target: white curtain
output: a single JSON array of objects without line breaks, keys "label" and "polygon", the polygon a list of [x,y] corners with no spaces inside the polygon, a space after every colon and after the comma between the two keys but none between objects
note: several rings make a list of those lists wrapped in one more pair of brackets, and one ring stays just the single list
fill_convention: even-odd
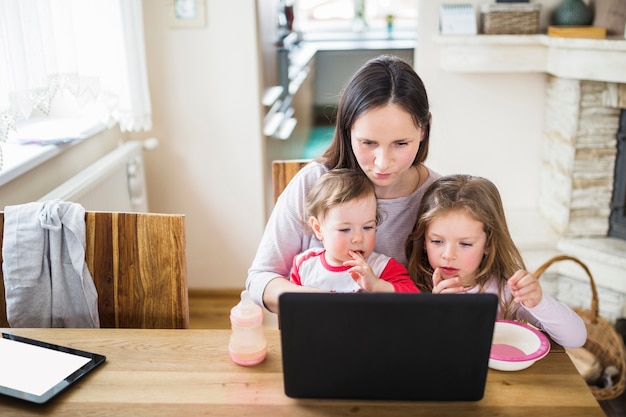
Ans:
[{"label": "white curtain", "polygon": [[27,119],[35,114],[49,115],[56,94],[72,95],[86,113],[97,117],[110,127],[118,121],[122,131],[151,130],[151,107],[146,68],[141,0],[0,0],[0,142],[6,139],[9,133],[14,130],[16,121]]}]

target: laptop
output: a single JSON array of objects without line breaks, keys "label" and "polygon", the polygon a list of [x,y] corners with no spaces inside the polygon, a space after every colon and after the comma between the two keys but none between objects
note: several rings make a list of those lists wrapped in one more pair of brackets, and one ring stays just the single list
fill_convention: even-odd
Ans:
[{"label": "laptop", "polygon": [[284,293],[279,298],[283,374],[285,395],[292,398],[429,401],[475,401],[483,399],[498,300],[495,294],[342,293]]}]

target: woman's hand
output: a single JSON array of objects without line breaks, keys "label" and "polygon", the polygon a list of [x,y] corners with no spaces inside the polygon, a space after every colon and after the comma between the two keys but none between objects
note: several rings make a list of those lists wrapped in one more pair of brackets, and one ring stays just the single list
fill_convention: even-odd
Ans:
[{"label": "woman's hand", "polygon": [[514,297],[514,301],[522,304],[526,307],[531,308],[535,307],[540,301],[542,297],[542,289],[536,277],[524,270],[519,270],[510,278],[509,278],[507,283]]},{"label": "woman's hand", "polygon": [[296,285],[287,278],[283,277],[277,277],[268,282],[263,293],[263,302],[265,306],[270,312],[279,314],[279,296],[285,292],[325,292],[317,288]]},{"label": "woman's hand", "polygon": [[368,292],[392,292],[395,290],[392,284],[380,279],[379,277],[375,275],[372,269],[361,254],[353,251],[349,251],[350,256],[352,256],[353,260],[344,261],[344,265],[352,267],[348,271],[353,280],[364,290]]},{"label": "woman's hand", "polygon": [[439,293],[458,293],[466,291],[463,286],[461,277],[457,276],[451,277],[444,280],[441,276],[441,271],[439,267],[435,269],[432,277],[433,281],[433,288],[432,293],[438,294]]}]

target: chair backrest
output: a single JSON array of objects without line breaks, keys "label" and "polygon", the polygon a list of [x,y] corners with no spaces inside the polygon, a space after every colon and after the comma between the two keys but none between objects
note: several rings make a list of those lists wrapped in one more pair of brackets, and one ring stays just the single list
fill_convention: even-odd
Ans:
[{"label": "chair backrest", "polygon": [[274,203],[290,181],[302,167],[311,162],[311,159],[292,159],[290,160],[276,160],[272,161],[272,178],[274,201]]},{"label": "chair backrest", "polygon": [[[87,211],[86,216],[86,261],[98,293],[98,307],[101,327],[112,328],[189,328],[185,224],[185,215],[141,213],[97,212]],[[3,275],[0,269],[0,327],[8,327]],[[0,212],[0,245],[4,234],[4,213]]]}]

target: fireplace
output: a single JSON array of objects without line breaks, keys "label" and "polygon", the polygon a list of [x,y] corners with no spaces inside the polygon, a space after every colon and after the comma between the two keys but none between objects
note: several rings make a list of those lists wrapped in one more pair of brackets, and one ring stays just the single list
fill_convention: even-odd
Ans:
[{"label": "fireplace", "polygon": [[622,239],[626,239],[626,110],[622,109],[620,113],[620,118],[618,131],[616,136],[617,144],[617,151],[615,167],[613,194],[610,207],[611,211],[609,221],[609,228],[608,235]]}]

